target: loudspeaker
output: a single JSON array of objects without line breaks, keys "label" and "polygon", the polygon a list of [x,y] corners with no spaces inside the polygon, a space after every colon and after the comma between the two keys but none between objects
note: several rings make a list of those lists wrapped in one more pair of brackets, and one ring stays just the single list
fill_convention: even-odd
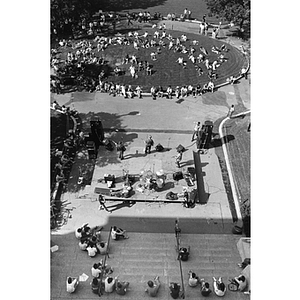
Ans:
[{"label": "loudspeaker", "polygon": [[183,179],[183,173],[180,171],[173,173],[173,179],[177,181],[180,181],[178,180]]},{"label": "loudspeaker", "polygon": [[87,141],[86,146],[86,147],[88,151],[88,153],[89,159],[93,159],[96,158],[97,155],[95,143],[94,141]]},{"label": "loudspeaker", "polygon": [[176,147],[178,153],[179,152],[184,152],[185,150],[185,148],[180,144]]},{"label": "loudspeaker", "polygon": [[99,120],[95,121],[90,121],[91,133],[92,133],[93,139],[96,143],[96,144],[100,144],[101,140],[102,142],[104,138],[104,132],[102,124],[103,123]]}]

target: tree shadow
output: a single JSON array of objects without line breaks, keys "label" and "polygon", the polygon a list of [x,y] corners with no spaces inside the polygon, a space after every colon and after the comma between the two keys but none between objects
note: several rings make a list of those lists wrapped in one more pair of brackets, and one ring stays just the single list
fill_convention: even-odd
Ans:
[{"label": "tree shadow", "polygon": [[[76,158],[71,170],[68,182],[65,189],[69,192],[78,192],[83,189],[86,185],[90,185],[92,181],[94,169],[96,164],[100,167],[103,167],[109,164],[119,164],[120,162],[115,149],[112,151],[107,150],[104,145],[100,145],[97,152],[97,159],[90,159],[86,149],[77,154]],[[135,133],[127,133],[123,127],[121,122],[120,115],[112,113],[98,112],[90,112],[86,113],[81,113],[76,116],[76,120],[80,121],[80,129],[86,137],[91,133],[90,122],[91,121],[101,120],[104,131],[105,137],[116,142],[121,140],[126,144],[133,142],[139,135]],[[84,178],[82,184],[78,184],[78,179],[80,176],[79,166]],[[120,128],[120,132],[115,130]]]}]

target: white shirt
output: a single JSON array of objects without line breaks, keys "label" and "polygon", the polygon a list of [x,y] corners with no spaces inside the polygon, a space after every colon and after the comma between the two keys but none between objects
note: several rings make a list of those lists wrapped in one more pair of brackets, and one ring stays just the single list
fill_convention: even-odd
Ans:
[{"label": "white shirt", "polygon": [[91,269],[92,276],[95,277],[99,277],[100,273],[101,275],[101,270],[99,269],[95,269],[93,266]]},{"label": "white shirt", "polygon": [[114,288],[115,280],[114,278],[111,283],[108,283],[108,278],[109,278],[108,276],[105,280],[105,292],[109,293],[113,292]]},{"label": "white shirt", "polygon": [[116,240],[116,235],[117,237],[116,230],[115,232],[112,228],[111,234],[111,238],[114,240]]},{"label": "white shirt", "polygon": [[75,235],[77,239],[80,239],[82,236],[81,232],[78,232],[76,228]]},{"label": "white shirt", "polygon": [[66,288],[67,292],[72,293],[75,291],[75,285],[77,281],[77,280],[74,279],[72,282],[72,283],[69,284],[67,280],[66,284]]},{"label": "white shirt", "polygon": [[84,243],[79,242],[79,246],[80,250],[87,250],[87,245],[88,244]]},{"label": "white shirt", "polygon": [[193,277],[189,278],[189,281],[188,282],[189,286],[194,287],[197,285],[198,281],[196,278],[191,278]]},{"label": "white shirt", "polygon": [[106,245],[102,248],[100,245],[100,243],[97,243],[96,246],[98,249],[100,253],[101,254],[105,254],[107,250],[107,243],[104,244]]},{"label": "white shirt", "polygon": [[89,247],[91,246],[87,247],[88,254],[90,257],[94,257],[97,253],[97,249],[94,247]]}]

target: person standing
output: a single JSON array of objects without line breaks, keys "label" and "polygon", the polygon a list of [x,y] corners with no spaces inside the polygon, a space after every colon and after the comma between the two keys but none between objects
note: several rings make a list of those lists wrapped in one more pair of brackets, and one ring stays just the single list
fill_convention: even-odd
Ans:
[{"label": "person standing", "polygon": [[154,144],[154,142],[151,135],[150,135],[146,141],[145,142],[146,146],[145,147],[145,154],[150,154],[151,150],[151,148]]},{"label": "person standing", "polygon": [[201,22],[199,26],[199,32],[202,36],[204,32],[204,29],[205,27],[203,22]]},{"label": "person standing", "polygon": [[191,141],[192,143],[194,140],[196,135],[196,139],[198,137],[200,129],[201,129],[201,125],[200,127],[201,123],[199,122],[194,122],[195,126],[194,124],[194,130]]},{"label": "person standing", "polygon": [[122,141],[118,142],[117,146],[117,150],[119,153],[119,159],[123,160],[124,158],[124,153],[126,150],[126,148]]},{"label": "person standing", "polygon": [[233,112],[234,114],[235,109],[234,105],[231,105],[231,107],[229,109],[227,117],[232,118]]},{"label": "person standing", "polygon": [[183,153],[182,151],[179,151],[175,158],[175,161],[178,168],[180,168],[180,163],[182,159]]}]

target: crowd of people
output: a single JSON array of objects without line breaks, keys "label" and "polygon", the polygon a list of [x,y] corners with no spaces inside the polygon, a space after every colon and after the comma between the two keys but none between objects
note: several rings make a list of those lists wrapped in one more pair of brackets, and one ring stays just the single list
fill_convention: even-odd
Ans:
[{"label": "crowd of people", "polygon": [[[60,40],[59,43],[62,48],[70,48],[63,60],[58,49],[51,49],[51,66],[57,76],[52,76],[51,81],[51,87],[53,91],[59,93],[62,89],[62,78],[68,77],[72,85],[81,90],[84,89],[91,92],[97,91],[109,93],[115,96],[119,95],[128,98],[138,97],[141,98],[143,87],[123,84],[121,78],[119,83],[117,78],[125,74],[135,78],[142,76],[155,76],[156,71],[152,63],[158,59],[163,49],[179,54],[175,63],[185,69],[190,61],[194,67],[198,76],[207,76],[207,82],[202,86],[199,84],[195,86],[189,85],[171,87],[169,86],[164,89],[160,86],[151,88],[151,94],[158,97],[163,96],[171,97],[173,94],[177,97],[184,97],[189,95],[200,96],[207,92],[214,92],[215,88],[215,81],[218,77],[218,68],[229,60],[225,53],[229,51],[225,44],[220,47],[213,45],[211,49],[206,49],[196,40],[189,41],[185,34],[174,38],[171,33],[167,33],[165,22],[159,25],[153,24],[154,32],[152,35],[146,30],[142,33],[135,31],[130,31],[126,34],[108,37],[98,35],[92,40],[70,41],[72,40]],[[109,48],[116,45],[125,47],[130,46],[137,51],[128,50],[125,56],[113,68],[109,66],[105,55]],[[148,22],[151,18],[146,11],[145,13],[139,13],[129,18],[143,22]],[[149,49],[148,58],[139,58],[137,54],[139,49]],[[207,30],[207,23],[201,22],[199,32],[204,35]],[[185,9],[183,16],[189,19],[189,11]],[[226,80],[233,83],[236,77],[233,76]],[[88,74],[87,69],[91,69],[90,66],[93,66],[94,72]],[[218,31],[219,26],[214,29],[215,35]],[[244,69],[239,75],[243,75],[246,73]],[[89,26],[94,26],[92,21]],[[107,80],[109,75],[112,80]]]},{"label": "crowd of people", "polygon": [[[62,143],[62,147],[57,148],[54,144],[51,150],[52,179],[51,182],[51,190],[53,183],[66,183],[68,174],[73,163],[75,154],[78,148],[84,144],[84,139],[83,132],[78,128],[75,129],[69,129],[67,133],[65,138]],[[78,112],[75,110],[65,106],[65,105],[60,106],[57,101],[53,101],[51,108],[63,114],[67,115],[68,118],[72,117],[75,121],[78,117]]]},{"label": "crowd of people", "polygon": [[[102,292],[109,293],[115,292],[120,295],[125,295],[128,290],[130,283],[127,281],[123,281],[119,280],[119,276],[112,276],[114,269],[106,263],[106,258],[109,254],[109,247],[108,242],[103,241],[101,237],[101,230],[104,228],[97,226],[91,228],[87,222],[75,230],[75,236],[79,241],[79,247],[82,251],[86,251],[89,257],[94,257],[98,254],[105,256],[97,262],[94,262],[91,268],[92,279],[90,283],[92,292],[100,296],[104,293]],[[209,296],[212,291],[209,282],[203,278],[200,278],[192,269],[188,273],[188,286],[192,288],[199,287],[201,295],[205,297]],[[247,281],[244,275],[241,274],[228,281],[231,283],[228,286],[230,290],[246,291]],[[161,284],[161,282],[158,275],[152,280],[148,280],[146,285],[145,292],[152,297],[156,297],[159,291]],[[213,290],[216,295],[221,297],[225,295],[227,288],[220,276],[217,280],[214,276],[212,281]],[[117,240],[129,238],[126,231],[116,226],[111,227],[110,236],[112,240]],[[170,282],[168,287],[170,294],[173,299],[179,298],[182,294],[182,289],[179,283],[174,282]],[[74,293],[79,283],[79,277],[74,277],[68,276],[66,282],[66,291],[69,293]],[[182,261],[187,261],[190,256],[190,246],[186,247],[178,247],[178,259]],[[245,268],[250,262],[248,261],[238,265],[242,268]]]}]

